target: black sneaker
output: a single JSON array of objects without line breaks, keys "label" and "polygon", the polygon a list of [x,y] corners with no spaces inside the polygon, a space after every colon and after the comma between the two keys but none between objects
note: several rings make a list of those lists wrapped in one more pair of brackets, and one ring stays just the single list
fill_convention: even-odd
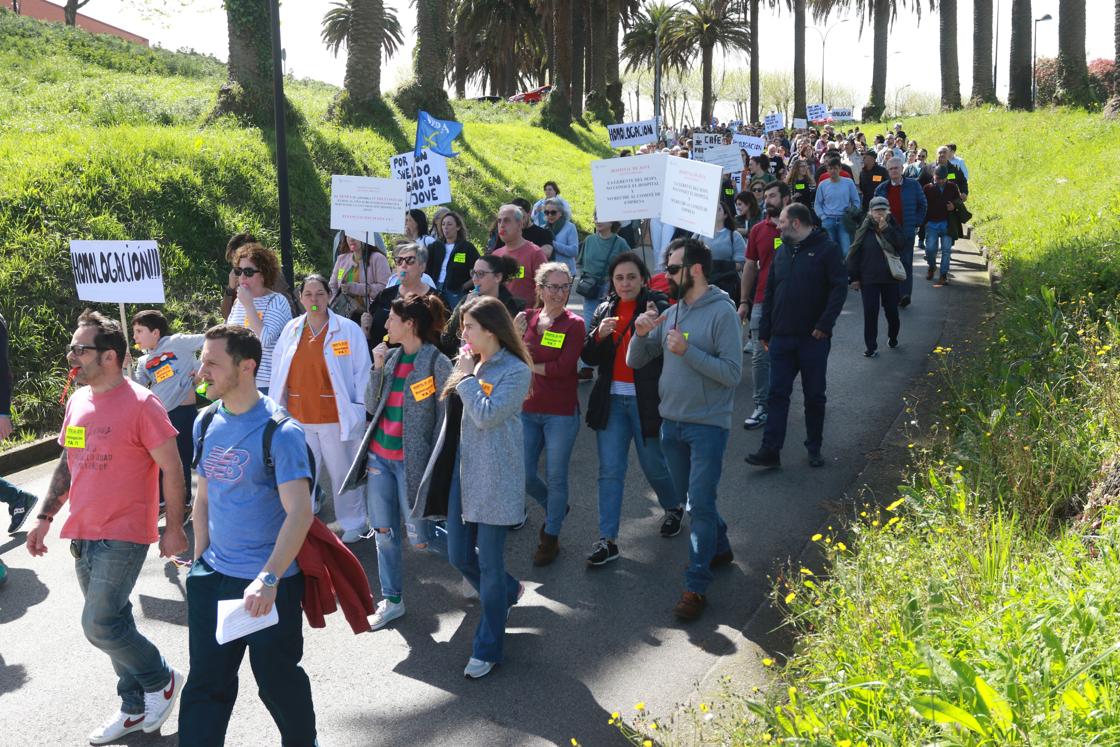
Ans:
[{"label": "black sneaker", "polygon": [[901,297],[899,301],[899,308],[907,308],[911,303],[911,297],[908,295]]},{"label": "black sneaker", "polygon": [[810,452],[808,458],[809,467],[810,466],[815,468],[825,466],[825,460],[820,452]]},{"label": "black sneaker", "polygon": [[20,530],[20,529],[30,515],[38,499],[32,494],[21,491],[13,502],[9,506],[9,512],[11,520],[7,533],[12,534]]},{"label": "black sneaker", "polygon": [[587,564],[593,566],[600,566],[617,559],[619,556],[619,551],[615,543],[605,539],[600,539],[594,544],[592,553],[587,557]]},{"label": "black sneaker", "polygon": [[865,350],[863,354],[865,358],[876,358],[880,356],[877,350]]},{"label": "black sneaker", "polygon": [[750,453],[745,457],[745,461],[751,465],[765,467],[780,467],[780,453],[775,451],[764,448],[760,448],[758,452]]},{"label": "black sneaker", "polygon": [[682,507],[665,511],[664,518],[660,528],[660,535],[665,538],[669,538],[677,535],[681,532],[684,509]]},{"label": "black sneaker", "polygon": [[899,342],[897,338],[888,338],[888,348],[894,349],[899,346]]}]

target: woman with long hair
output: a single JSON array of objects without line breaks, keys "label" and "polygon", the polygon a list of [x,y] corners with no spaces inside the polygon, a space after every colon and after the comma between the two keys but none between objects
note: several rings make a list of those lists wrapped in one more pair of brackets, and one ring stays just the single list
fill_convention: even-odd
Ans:
[{"label": "woman with long hair", "polygon": [[335,516],[343,530],[342,540],[348,544],[358,542],[367,532],[366,503],[358,490],[340,490],[348,465],[366,424],[363,396],[369,376],[370,358],[364,335],[358,325],[328,308],[329,292],[327,279],[315,273],[306,277],[300,287],[300,301],[307,312],[286,324],[277,341],[269,388],[270,396],[301,425],[318,467],[316,480],[325,473],[336,492],[334,499]]},{"label": "woman with long hair", "polygon": [[358,322],[363,309],[386,287],[392,273],[386,255],[374,245],[344,234],[342,238],[349,250],[339,253],[329,277],[330,305],[332,310]]},{"label": "woman with long hair", "polygon": [[709,282],[727,293],[733,299],[737,298],[741,277],[741,267],[745,260],[746,241],[736,230],[733,211],[727,199],[720,199],[717,203],[716,217],[714,229],[714,236],[710,238],[698,233],[692,237],[701,241],[712,251],[712,269]]},{"label": "woman with long hair", "polygon": [[786,181],[790,188],[793,202],[797,202],[813,210],[815,198],[816,182],[809,160],[795,159],[792,164]]},{"label": "woman with long hair", "polygon": [[439,224],[442,239],[432,246],[432,253],[442,255],[442,261],[432,278],[447,307],[453,309],[470,287],[471,283],[470,273],[480,255],[477,249],[467,238],[464,223],[460,215],[446,209]]},{"label": "woman with long hair", "polygon": [[280,293],[270,290],[275,285],[280,274],[279,261],[274,253],[260,244],[253,242],[242,245],[234,254],[234,266],[232,271],[238,282],[236,297],[225,324],[242,325],[249,328],[260,340],[262,347],[262,357],[256,373],[257,388],[264,394],[268,394],[271,375],[274,348],[284,327],[292,318],[292,311],[288,299]]},{"label": "woman with long hair", "polygon": [[510,256],[487,254],[476,259],[470,274],[474,287],[455,307],[441,337],[440,348],[448,357],[456,355],[460,344],[459,332],[461,324],[462,308],[466,302],[475,297],[490,297],[498,299],[506,308],[512,318],[525,309],[525,303],[511,293],[505,284],[508,279],[516,276],[520,269],[518,262]]},{"label": "woman with long hair", "polygon": [[383,341],[373,350],[373,370],[366,389],[365,409],[372,417],[343,486],[354,489],[365,483],[365,505],[375,534],[381,597],[371,622],[371,630],[378,630],[404,614],[401,525],[415,549],[426,549],[431,539],[431,523],[417,514],[420,485],[443,423],[445,404],[439,395],[451,375],[451,363],[436,346],[448,313],[437,295],[412,295],[392,301],[387,326],[390,347]]},{"label": "woman with long hair", "polygon": [[749,190],[743,190],[736,195],[734,204],[735,210],[734,221],[738,232],[745,238],[750,229],[762,219],[762,212],[756,194]]}]

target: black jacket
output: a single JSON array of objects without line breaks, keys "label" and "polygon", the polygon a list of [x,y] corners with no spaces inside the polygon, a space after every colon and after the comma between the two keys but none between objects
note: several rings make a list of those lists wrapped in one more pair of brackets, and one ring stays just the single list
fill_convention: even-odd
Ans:
[{"label": "black jacket", "polygon": [[[847,257],[848,272],[850,279],[866,285],[881,284],[893,284],[898,282],[891,273],[881,246],[876,237],[876,232],[870,223],[871,219],[867,218],[861,228],[864,232],[859,243],[852,246]],[[903,240],[900,228],[895,223],[892,217],[888,217],[888,224],[881,235],[897,255],[903,247]]]},{"label": "black jacket", "polygon": [[865,214],[868,209],[869,203],[880,184],[890,181],[889,174],[884,167],[876,163],[874,167],[870,170],[860,169],[858,176],[858,184],[862,198],[862,209]]},{"label": "black jacket", "polygon": [[[618,297],[613,294],[599,305],[594,313],[590,332],[586,338],[581,356],[584,362],[597,368],[597,377],[589,397],[586,424],[594,430],[605,430],[610,412],[610,393],[616,349],[613,335],[601,340],[596,340],[594,332],[603,318],[615,314],[619,301]],[[634,370],[634,379],[639,417],[643,436],[655,439],[659,434],[660,424],[658,384],[662,368],[662,357],[658,356],[645,366]],[[636,313],[642,313],[649,301],[653,301],[660,313],[670,306],[667,297],[661,293],[644,287],[636,300]],[[633,318],[630,324],[632,329],[634,322]]]},{"label": "black jacket", "polygon": [[[448,262],[444,286],[457,294],[463,293],[471,280],[470,273],[480,256],[476,247],[468,241],[463,240],[455,243],[451,248],[441,241],[436,242],[428,249],[434,256],[437,252],[440,257],[440,263],[448,251],[452,254]],[[429,274],[433,281],[438,283],[441,264],[433,266],[429,263]]]},{"label": "black jacket", "polygon": [[[369,345],[371,350],[383,341],[386,334],[388,317],[391,309],[391,305],[399,296],[400,285],[395,285],[381,291],[378,295],[371,300],[368,310],[372,317],[372,321],[369,333]],[[427,294],[438,293],[434,289],[428,288]]]},{"label": "black jacket", "polygon": [[769,271],[759,329],[759,338],[767,342],[774,336],[802,336],[810,334],[815,328],[830,334],[847,297],[848,274],[840,248],[823,229],[815,228],[805,240],[799,243],[785,240],[773,258]]},{"label": "black jacket", "polygon": [[429,275],[434,282],[438,281],[439,272],[442,265],[445,250],[445,246],[442,241],[437,240],[427,246],[428,257],[424,272]]}]

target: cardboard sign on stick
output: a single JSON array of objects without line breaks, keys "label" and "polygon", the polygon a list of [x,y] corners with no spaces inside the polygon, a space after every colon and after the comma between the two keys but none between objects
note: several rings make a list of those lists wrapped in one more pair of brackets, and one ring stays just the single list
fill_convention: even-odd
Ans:
[{"label": "cardboard sign on stick", "polygon": [[117,303],[165,303],[161,261],[157,243],[153,240],[127,241],[106,241],[72,240],[70,244],[70,258],[78,299],[83,301]]},{"label": "cardboard sign on stick", "polygon": [[665,163],[669,157],[663,154],[652,154],[594,161],[590,164],[595,198],[596,215],[599,221],[618,221],[637,220],[654,217],[660,214]]},{"label": "cardboard sign on stick", "polygon": [[658,142],[658,133],[657,118],[636,122],[607,125],[611,148],[620,148]]},{"label": "cardboard sign on stick", "polygon": [[446,157],[425,148],[418,159],[412,151],[391,157],[389,163],[394,179],[405,181],[408,203],[407,208],[420,208],[452,202],[451,189]]},{"label": "cardboard sign on stick", "polygon": [[332,175],[330,228],[345,230],[349,235],[368,231],[398,233],[404,233],[404,215],[407,208],[407,186],[403,180],[360,176]]}]

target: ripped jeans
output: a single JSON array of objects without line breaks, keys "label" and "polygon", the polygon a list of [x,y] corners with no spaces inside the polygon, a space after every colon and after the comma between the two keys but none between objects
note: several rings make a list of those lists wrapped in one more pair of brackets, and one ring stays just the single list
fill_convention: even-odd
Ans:
[{"label": "ripped jeans", "polygon": [[[402,523],[412,546],[425,545],[431,541],[431,522],[423,519],[414,519],[409,516],[410,509],[407,491],[404,462],[386,459],[371,452],[368,459],[366,495],[367,509],[370,525],[375,531],[379,580],[383,597],[397,597],[403,594],[402,563]],[[376,531],[387,528],[388,532]]]}]

